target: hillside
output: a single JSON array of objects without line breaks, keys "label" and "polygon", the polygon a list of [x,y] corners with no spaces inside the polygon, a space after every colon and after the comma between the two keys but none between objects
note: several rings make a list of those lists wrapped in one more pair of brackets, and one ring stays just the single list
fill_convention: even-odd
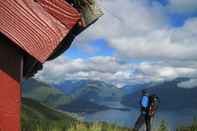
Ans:
[{"label": "hillside", "polygon": [[120,100],[122,96],[122,91],[123,90],[119,89],[113,85],[108,84],[102,81],[88,80],[68,80],[56,85],[52,85],[55,87],[60,90],[61,90],[72,98],[72,102],[71,103],[59,106],[59,109],[71,112],[88,112],[90,113],[108,109],[110,109],[106,106],[102,105],[103,102],[108,101],[120,101]]},{"label": "hillside", "polygon": [[103,105],[99,105],[93,102],[87,100],[75,99],[77,100],[73,100],[71,103],[59,106],[58,109],[65,111],[76,113],[80,113],[83,112],[88,113],[92,113],[104,110],[111,109],[108,107]]},{"label": "hillside", "polygon": [[[55,88],[52,86],[40,81],[34,79],[30,79],[23,82],[22,91],[23,97],[30,98],[31,98],[40,102],[56,108],[56,109],[60,109],[66,111],[78,113],[79,112],[95,112],[108,109],[108,107],[101,105],[100,105],[94,101],[95,99],[96,101],[100,92],[100,90],[96,87],[88,85],[90,86],[87,86],[79,87],[79,89],[76,89],[77,94],[66,95],[61,89]],[[99,97],[103,97],[101,96],[99,96]]]},{"label": "hillside", "polygon": [[97,131],[95,130],[102,131],[129,131],[129,129],[125,128],[121,128],[114,125],[110,125],[105,123],[89,123],[81,122],[75,119],[69,115],[69,114],[57,111],[54,109],[40,103],[34,100],[27,98],[23,98],[22,100],[22,104],[21,123],[21,131]]},{"label": "hillside", "polygon": [[47,84],[34,79],[28,79],[30,80],[25,80],[22,84],[22,96],[24,97],[31,98],[35,100],[39,101],[43,103],[48,104],[51,106],[56,107],[60,105],[68,104],[71,100],[72,99],[68,96],[67,96],[61,91]]},{"label": "hillside", "polygon": [[69,115],[65,113],[59,112],[40,103],[34,100],[27,98],[23,98],[22,101],[22,108],[21,121],[22,131],[31,131],[44,130],[42,131],[49,129],[57,129],[61,127],[61,128],[66,129],[70,128],[74,123],[78,122],[77,120],[73,118]]},{"label": "hillside", "polygon": [[[148,92],[156,94],[159,96],[161,102],[160,105],[160,109],[167,110],[172,110],[189,109],[197,109],[197,100],[195,99],[197,91],[197,88],[190,88],[192,89],[182,88],[178,87],[177,84],[188,79],[183,78],[179,78],[171,81],[168,81],[155,85],[148,88]],[[123,97],[122,102],[124,105],[138,107],[140,97],[141,93],[141,90],[136,91],[136,92],[128,94]]]}]

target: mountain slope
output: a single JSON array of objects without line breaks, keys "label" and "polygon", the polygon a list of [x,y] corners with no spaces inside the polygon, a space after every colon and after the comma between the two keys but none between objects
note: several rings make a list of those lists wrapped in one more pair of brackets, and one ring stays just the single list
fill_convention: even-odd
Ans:
[{"label": "mountain slope", "polygon": [[[185,89],[187,88],[181,88],[176,85],[179,83],[187,80],[189,79],[183,78],[179,78],[174,80],[165,82],[149,87],[148,92],[156,94],[159,96],[161,102],[160,105],[160,109],[169,110],[189,109],[197,109],[197,99],[195,99],[196,97],[197,92],[197,88]],[[139,101],[141,93],[139,90],[134,93],[128,94],[123,97],[122,102],[124,105],[138,107],[139,105]]]},{"label": "mountain slope", "polygon": [[22,85],[22,96],[24,97],[31,98],[49,105],[55,107],[69,103],[71,100],[72,99],[68,96],[64,95],[65,94],[61,91],[47,84],[34,79],[28,79],[30,80],[25,80]]},{"label": "mountain slope", "polygon": [[23,98],[22,100],[22,104],[21,123],[21,131],[101,131],[99,130],[106,131],[128,131],[132,129],[123,128],[112,125],[105,123],[97,123],[99,122],[93,123],[88,123],[79,121],[70,116],[69,114],[61,112],[54,110],[54,109],[42,104],[37,101],[27,98]]},{"label": "mountain slope", "polygon": [[[56,109],[60,109],[65,111],[74,112],[94,112],[104,110],[109,108],[106,106],[99,105],[99,104],[95,102],[97,99],[100,92],[98,88],[93,86],[83,86],[76,89],[76,94],[73,94],[69,96],[65,94],[64,93],[63,91],[57,88],[52,87],[47,84],[34,79],[30,79],[23,82],[22,93],[23,93],[23,97],[30,98],[36,100],[40,102],[56,108]],[[102,98],[102,96],[99,97]]]},{"label": "mountain slope", "polygon": [[79,121],[73,118],[69,115],[65,113],[59,112],[49,107],[42,104],[37,101],[27,98],[22,98],[22,106],[21,121],[21,125],[22,131],[39,131],[50,130],[63,129],[67,130],[69,128]]},{"label": "mountain slope", "polygon": [[102,81],[88,80],[67,80],[62,83],[57,85],[52,85],[58,89],[62,90],[65,94],[69,95],[72,99],[72,100],[73,101],[68,104],[63,105],[59,106],[59,109],[71,112],[95,112],[103,110],[109,109],[107,106],[102,104],[103,102],[110,101],[120,101],[120,100],[122,96],[122,91],[123,90],[119,89],[113,85],[108,84]]},{"label": "mountain slope", "polygon": [[77,99],[89,100],[93,102],[99,103],[103,101],[113,101],[120,100],[122,96],[123,93],[121,89],[119,89],[113,85],[106,83],[102,81],[90,80],[66,80],[68,81],[64,81],[64,82],[57,85],[52,85],[58,89],[62,90],[64,93],[70,96],[74,99],[76,98]]}]

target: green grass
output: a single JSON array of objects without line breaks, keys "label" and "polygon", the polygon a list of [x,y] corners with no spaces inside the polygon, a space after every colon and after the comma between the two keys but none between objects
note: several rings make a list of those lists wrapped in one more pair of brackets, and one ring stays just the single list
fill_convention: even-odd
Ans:
[{"label": "green grass", "polygon": [[95,123],[91,124],[83,123],[79,123],[75,125],[68,129],[68,131],[132,131],[132,129],[118,127],[114,125],[110,125],[105,123]]},{"label": "green grass", "polygon": [[[58,128],[56,129],[60,128],[65,130],[71,127],[73,124],[78,122],[77,120],[73,118],[69,115],[65,113],[59,112],[42,104],[41,104],[38,102],[27,98],[23,98],[22,112],[21,117],[21,121],[22,131],[57,131],[54,129]],[[62,131],[64,130],[60,130],[58,131]]]},{"label": "green grass", "polygon": [[194,117],[192,124],[189,126],[182,126],[176,129],[178,130],[175,131],[197,131],[197,119],[195,118]]}]

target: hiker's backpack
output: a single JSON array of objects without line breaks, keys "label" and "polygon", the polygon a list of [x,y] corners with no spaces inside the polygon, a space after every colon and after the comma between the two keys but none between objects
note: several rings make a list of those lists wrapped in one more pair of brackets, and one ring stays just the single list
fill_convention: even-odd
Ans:
[{"label": "hiker's backpack", "polygon": [[157,110],[158,110],[159,104],[159,98],[155,95],[154,94],[149,96],[150,103],[148,112],[150,116],[154,116]]}]

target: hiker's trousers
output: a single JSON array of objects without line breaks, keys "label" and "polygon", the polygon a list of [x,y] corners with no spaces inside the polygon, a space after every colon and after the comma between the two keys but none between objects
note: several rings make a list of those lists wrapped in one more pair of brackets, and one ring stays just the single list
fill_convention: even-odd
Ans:
[{"label": "hiker's trousers", "polygon": [[144,123],[146,126],[146,131],[151,131],[151,118],[148,114],[148,113],[141,112],[141,113],[137,120],[135,124],[135,130],[138,131],[142,126]]}]

